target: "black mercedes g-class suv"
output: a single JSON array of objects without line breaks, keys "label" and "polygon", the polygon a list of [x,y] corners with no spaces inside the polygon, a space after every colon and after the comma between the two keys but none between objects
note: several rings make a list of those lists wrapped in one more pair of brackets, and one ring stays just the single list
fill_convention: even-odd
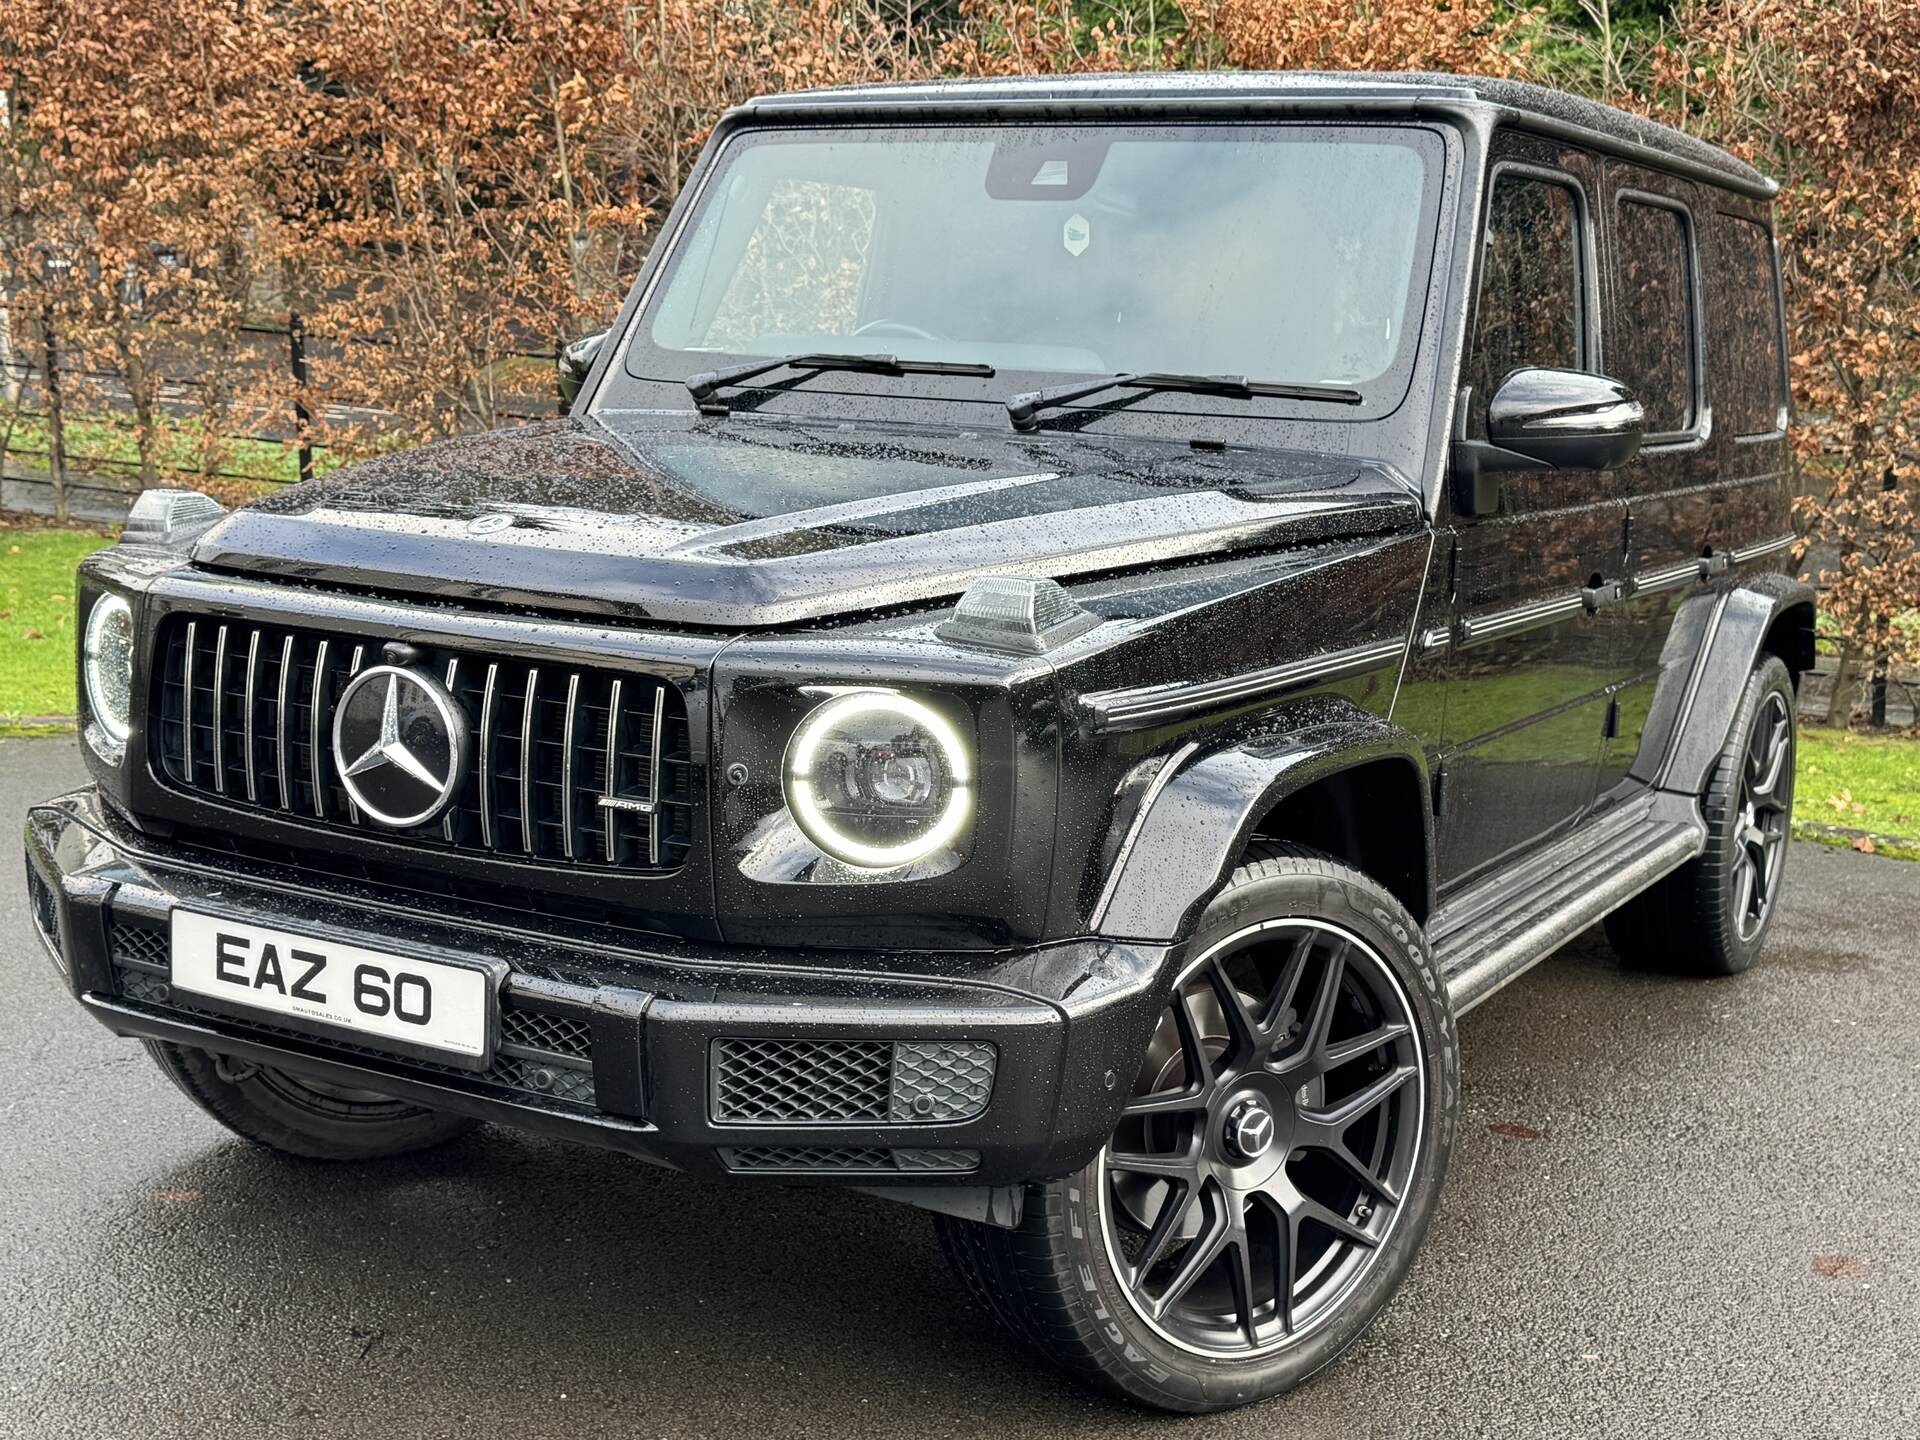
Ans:
[{"label": "black mercedes g-class suv", "polygon": [[1438,76],[1220,75],[914,85],[774,96],[724,118],[612,329],[571,349],[569,418],[390,455],[233,511],[179,492],[144,495],[119,544],[83,566],[82,730],[93,783],[28,815],[29,884],[42,934],[76,1000],[241,1136],[305,1157],[391,1155],[492,1120],[746,1183],[829,1182],[924,1205],[969,1290],[1069,1371],[1169,1409],[1220,1408],[1284,1391],[1353,1343],[1400,1284],[1435,1208],[1457,1120],[1456,1018],[1599,919],[1629,963],[1720,976],[1752,964],[1779,894],[1792,794],[1795,682],[1814,656],[1811,594],[1783,573],[1793,472],[1771,182],[1718,149],[1634,117],[1523,85]]}]

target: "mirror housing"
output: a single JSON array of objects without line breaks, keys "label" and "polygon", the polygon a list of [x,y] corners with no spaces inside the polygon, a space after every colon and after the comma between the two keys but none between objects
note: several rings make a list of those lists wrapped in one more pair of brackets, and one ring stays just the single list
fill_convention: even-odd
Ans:
[{"label": "mirror housing", "polygon": [[572,407],[610,333],[610,329],[604,329],[575,340],[560,349],[557,359],[557,387],[560,399],[565,406]]},{"label": "mirror housing", "polygon": [[[1487,440],[1470,440],[1462,432],[1452,446],[1458,508],[1470,515],[1492,514],[1499,508],[1499,474],[1532,471],[1606,471],[1627,463],[1638,453],[1645,431],[1644,409],[1627,387],[1604,375],[1569,370],[1531,368],[1514,371],[1503,380],[1488,404]],[[1468,396],[1464,395],[1459,418],[1464,432]]]}]

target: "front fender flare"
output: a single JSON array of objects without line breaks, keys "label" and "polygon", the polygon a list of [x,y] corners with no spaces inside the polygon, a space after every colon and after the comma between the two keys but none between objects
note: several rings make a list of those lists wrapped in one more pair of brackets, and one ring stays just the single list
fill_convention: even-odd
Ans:
[{"label": "front fender flare", "polygon": [[[1253,737],[1204,753],[1177,752],[1166,764],[1176,768],[1135,819],[1092,917],[1095,931],[1107,937],[1174,942],[1190,934],[1200,912],[1227,881],[1263,817],[1286,798],[1335,773],[1382,759],[1408,764],[1422,797],[1430,794],[1425,756],[1415,736],[1377,717],[1358,713],[1352,716]],[[1432,816],[1429,804],[1418,806],[1431,893]],[[1403,824],[1406,817],[1395,815],[1382,821]]]}]

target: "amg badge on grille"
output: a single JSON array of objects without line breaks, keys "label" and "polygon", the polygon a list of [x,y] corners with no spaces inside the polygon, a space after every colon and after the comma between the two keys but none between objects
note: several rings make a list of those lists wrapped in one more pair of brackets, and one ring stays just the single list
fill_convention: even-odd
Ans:
[{"label": "amg badge on grille", "polygon": [[469,729],[465,715],[446,689],[432,678],[402,666],[385,665],[368,668],[354,676],[341,693],[333,723],[333,754],[344,788],[365,816],[395,830],[423,825],[440,816],[452,802],[466,773]]}]

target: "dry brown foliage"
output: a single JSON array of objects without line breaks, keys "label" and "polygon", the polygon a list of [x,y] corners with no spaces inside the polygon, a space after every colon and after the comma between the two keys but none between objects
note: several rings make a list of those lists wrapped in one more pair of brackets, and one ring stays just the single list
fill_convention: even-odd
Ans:
[{"label": "dry brown foliage", "polygon": [[1733,0],[1691,9],[1658,59],[1656,109],[1747,156],[1784,183],[1776,218],[1785,271],[1798,444],[1811,488],[1800,505],[1824,583],[1823,607],[1854,654],[1871,666],[1920,656],[1920,376],[1920,0],[1841,0],[1812,6],[1793,0]]},{"label": "dry brown foliage", "polygon": [[[303,311],[316,343],[308,405],[317,439],[352,452],[488,426],[551,405],[551,366],[539,354],[607,318],[719,113],[758,92],[861,81],[1208,66],[1529,73],[1539,17],[1506,0],[813,0],[107,0],[0,0],[0,79],[9,123],[0,135],[0,277],[14,352],[43,362],[44,336],[59,333],[70,365],[118,371],[148,477],[167,405],[204,417],[202,470],[218,469],[223,432],[287,413],[294,398],[283,366],[243,366],[242,325]],[[1599,89],[1741,151],[1786,182],[1780,212],[1801,448],[1811,482],[1803,517],[1832,563],[1827,605],[1858,655],[1918,659],[1920,596],[1915,426],[1920,420],[1920,0],[1693,0],[1656,53],[1623,67],[1603,25]],[[163,395],[163,376],[196,382]]]},{"label": "dry brown foliage", "polygon": [[1431,70],[1504,76],[1516,73],[1521,63],[1524,13],[1498,0],[1456,0],[1444,5],[1422,0],[1221,0],[1212,16],[1225,58],[1234,65],[1251,69],[1338,69],[1372,71]]}]

